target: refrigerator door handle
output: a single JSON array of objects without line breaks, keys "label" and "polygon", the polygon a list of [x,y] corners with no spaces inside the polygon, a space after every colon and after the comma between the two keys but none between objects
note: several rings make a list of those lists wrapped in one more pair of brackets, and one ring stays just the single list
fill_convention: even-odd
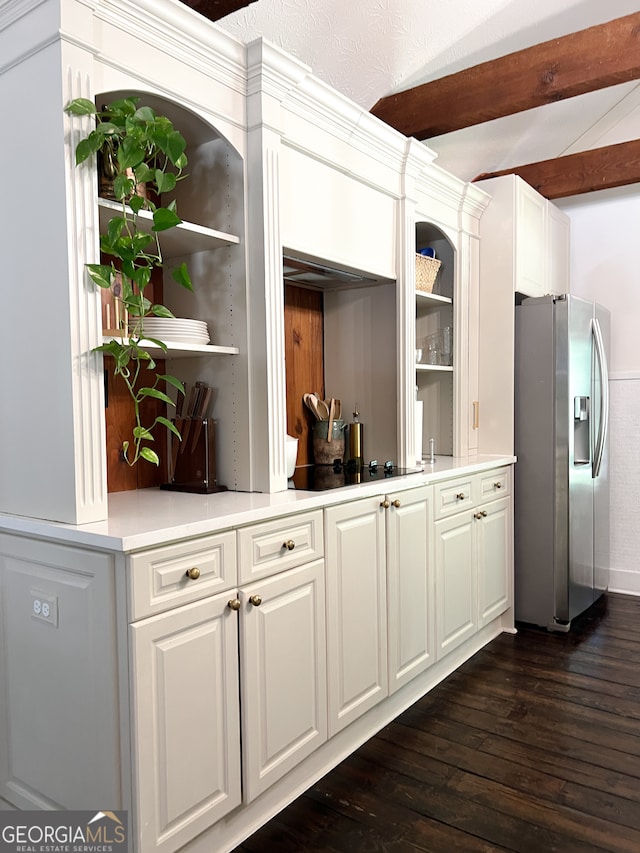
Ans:
[{"label": "refrigerator door handle", "polygon": [[594,454],[592,473],[594,479],[599,476],[608,430],[609,408],[609,398],[608,375],[606,356],[601,328],[597,318],[592,318],[592,331],[601,383],[599,428]]}]

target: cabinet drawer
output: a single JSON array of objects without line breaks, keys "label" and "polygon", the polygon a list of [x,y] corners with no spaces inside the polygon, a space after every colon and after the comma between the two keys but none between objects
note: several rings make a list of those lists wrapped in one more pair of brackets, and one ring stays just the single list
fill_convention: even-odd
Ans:
[{"label": "cabinet drawer", "polygon": [[489,500],[496,499],[511,493],[511,485],[510,468],[504,467],[505,468],[496,469],[479,476],[479,501],[484,502]]},{"label": "cabinet drawer", "polygon": [[475,497],[473,493],[473,478],[470,476],[463,478],[459,478],[435,484],[435,518],[442,518],[450,515],[472,506],[475,502]]},{"label": "cabinet drawer", "polygon": [[243,584],[305,563],[324,556],[322,510],[311,512],[294,515],[255,525],[245,527],[238,529],[239,584]]},{"label": "cabinet drawer", "polygon": [[[129,597],[130,622],[237,586],[237,568],[235,531],[227,531],[215,535],[189,540],[172,545],[148,550],[128,557]],[[196,579],[190,578],[186,573],[195,568],[200,572]]]}]

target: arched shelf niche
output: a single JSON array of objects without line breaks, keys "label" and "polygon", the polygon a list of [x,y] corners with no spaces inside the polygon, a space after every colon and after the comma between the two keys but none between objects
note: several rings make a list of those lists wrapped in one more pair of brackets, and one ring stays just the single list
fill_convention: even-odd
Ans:
[{"label": "arched shelf niche", "polygon": [[456,248],[444,231],[435,224],[427,221],[418,221],[415,226],[415,240],[416,254],[427,247],[434,250],[436,259],[440,261],[440,267],[430,292],[416,288],[416,377],[417,399],[423,401],[422,458],[429,456],[429,438],[434,438],[436,454],[453,455],[455,443],[454,429],[455,419],[456,343],[455,336]]}]

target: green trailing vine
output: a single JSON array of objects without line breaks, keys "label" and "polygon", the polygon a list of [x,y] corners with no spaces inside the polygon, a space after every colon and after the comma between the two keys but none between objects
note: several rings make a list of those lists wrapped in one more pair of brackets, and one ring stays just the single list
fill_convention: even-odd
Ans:
[{"label": "green trailing vine", "polygon": [[[184,395],[184,387],[178,379],[166,374],[152,373],[154,380],[149,383],[147,371],[155,371],[156,364],[145,343],[154,342],[165,354],[168,348],[162,341],[143,336],[143,321],[146,316],[173,317],[172,312],[162,304],[154,304],[144,295],[154,269],[164,267],[159,234],[181,223],[174,200],[165,207],[138,192],[139,186],[148,186],[156,199],[174,189],[187,164],[185,140],[167,117],[157,115],[150,106],[138,106],[138,98],[131,97],[118,100],[98,110],[93,102],[81,98],[71,101],[64,109],[71,116],[95,118],[95,128],[77,144],[75,154],[76,166],[96,155],[108,164],[113,183],[113,196],[122,207],[110,220],[106,231],[100,238],[101,253],[113,259],[107,264],[87,264],[88,275],[97,286],[111,290],[120,320],[120,339],[114,339],[94,349],[114,357],[114,374],[123,380],[133,401],[135,418],[132,441],[123,441],[122,452],[124,460],[133,467],[141,458],[158,466],[160,458],[152,446],[154,426],[160,424],[181,439],[178,429],[168,418],[158,415],[150,426],[142,424],[141,405],[146,399],[153,398],[172,406],[176,405],[162,388],[168,383]],[[186,264],[182,263],[171,271],[172,278],[182,287],[193,290]],[[141,211],[148,211],[152,217],[151,229],[144,227]]]}]

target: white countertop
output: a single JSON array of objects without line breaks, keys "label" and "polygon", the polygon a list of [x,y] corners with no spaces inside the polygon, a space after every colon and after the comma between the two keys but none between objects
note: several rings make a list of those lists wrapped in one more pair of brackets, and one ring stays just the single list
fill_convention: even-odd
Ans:
[{"label": "white countertop", "polygon": [[292,513],[315,509],[364,497],[398,491],[416,486],[514,463],[515,456],[478,455],[462,458],[438,456],[434,465],[424,463],[421,471],[388,480],[381,480],[317,492],[292,489],[270,494],[229,491],[206,495],[167,491],[155,488],[114,493],[109,496],[109,516],[107,520],[80,525],[72,525],[0,513],[0,531],[40,537],[82,546],[120,552],[128,552],[252,523]]}]

